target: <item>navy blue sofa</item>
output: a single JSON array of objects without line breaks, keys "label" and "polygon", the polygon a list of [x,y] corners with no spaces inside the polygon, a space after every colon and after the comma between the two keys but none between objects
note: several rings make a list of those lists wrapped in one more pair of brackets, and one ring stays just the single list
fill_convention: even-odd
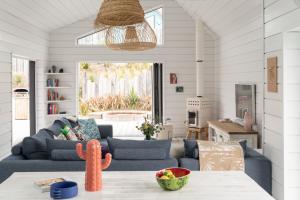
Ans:
[{"label": "navy blue sofa", "polygon": [[[76,142],[54,140],[54,136],[59,129],[64,126],[59,121],[55,121],[52,126],[46,129],[42,129],[38,133],[31,137],[25,138],[22,143],[15,145],[12,149],[12,154],[0,162],[0,184],[15,172],[44,172],[67,171],[85,171],[85,162],[78,157],[75,151]],[[110,146],[109,150],[113,156],[111,164],[107,170],[110,171],[156,171],[164,168],[173,167],[183,167],[192,170],[199,170],[199,160],[193,155],[197,145],[196,141],[192,141],[193,145],[189,147],[185,146],[185,157],[179,158],[171,158],[169,155],[171,141],[152,141],[148,141],[149,145],[139,141],[124,141],[113,139],[113,129],[111,125],[100,125],[98,127],[101,134],[101,143],[102,147],[106,147]],[[262,155],[249,148],[246,148],[245,155],[245,172],[263,188],[271,194],[272,190],[272,184],[271,180],[272,174],[270,161]],[[102,149],[105,153],[108,150]],[[135,151],[137,147],[140,151]],[[49,152],[50,147],[51,153]]]},{"label": "navy blue sofa", "polygon": [[[15,145],[12,149],[12,154],[5,158],[0,163],[0,184],[15,172],[42,172],[65,171],[85,171],[85,161],[81,160],[77,155],[75,149],[76,142],[68,141],[60,141],[54,140],[53,133],[63,126],[59,122],[46,129],[42,129],[35,135],[24,139],[22,143]],[[170,167],[178,167],[178,161],[174,158],[170,158],[168,154],[167,157],[157,159],[153,158],[147,159],[124,158],[112,159],[111,164],[107,170],[110,171],[154,171]],[[111,125],[99,125],[98,127],[101,134],[101,138],[100,142],[102,147],[108,147],[107,138],[113,138],[113,129]],[[59,147],[59,150],[53,150],[50,156],[47,147],[52,142]]]}]

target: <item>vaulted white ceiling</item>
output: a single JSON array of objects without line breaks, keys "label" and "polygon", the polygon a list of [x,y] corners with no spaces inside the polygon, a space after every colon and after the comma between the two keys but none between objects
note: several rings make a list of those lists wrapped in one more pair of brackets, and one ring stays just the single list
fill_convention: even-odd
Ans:
[{"label": "vaulted white ceiling", "polygon": [[102,0],[1,0],[0,8],[8,12],[41,29],[45,31],[50,31],[88,17],[94,15],[98,12]]},{"label": "vaulted white ceiling", "polygon": [[[263,13],[261,8],[262,4],[262,0],[175,0],[195,19],[200,19],[215,33],[219,35],[225,35],[226,33],[230,33],[229,27],[233,27],[241,22],[246,23],[254,23],[253,15],[255,15],[258,20],[262,19],[261,17]],[[245,18],[249,18],[249,22],[244,20]]]},{"label": "vaulted white ceiling", "polygon": [[[43,30],[48,32],[75,22],[82,19],[95,15],[96,15],[103,0],[1,0],[0,9],[10,13]],[[233,13],[239,12],[242,14],[249,11],[259,5],[261,0],[183,0],[173,0],[178,2],[194,19],[201,19],[210,29],[219,34],[224,34],[226,31],[226,25],[233,22]],[[149,1],[154,2],[158,0],[140,0],[142,4]],[[236,13],[234,16],[238,16]]]},{"label": "vaulted white ceiling", "polygon": [[[22,19],[27,22],[43,30],[48,32],[75,22],[82,19],[95,15],[96,15],[103,0],[1,0],[0,9],[10,13],[17,17]],[[145,2],[161,2],[156,0],[140,0],[142,4]],[[202,2],[207,0],[194,0],[193,2]],[[180,2],[184,2],[187,0],[183,0]],[[186,6],[189,4],[183,4]]]},{"label": "vaulted white ceiling", "polygon": [[[77,21],[91,16],[96,15],[103,0],[1,0],[0,9],[10,13],[39,28],[43,30],[48,32],[64,26],[73,23]],[[187,10],[189,14],[195,18],[202,17],[209,18],[209,9],[214,8],[215,4],[220,7],[228,2],[230,0],[173,0],[176,1]],[[154,2],[158,0],[139,0],[143,3],[143,2],[150,1]]]}]

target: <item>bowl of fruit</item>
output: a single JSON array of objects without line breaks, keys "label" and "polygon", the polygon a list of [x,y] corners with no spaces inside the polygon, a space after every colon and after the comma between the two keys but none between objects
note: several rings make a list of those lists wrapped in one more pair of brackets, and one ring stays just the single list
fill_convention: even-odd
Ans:
[{"label": "bowl of fruit", "polygon": [[183,168],[169,168],[158,171],[156,174],[156,179],[161,188],[165,189],[163,190],[175,191],[180,189],[186,185],[188,183],[189,175],[191,172],[190,170]]}]

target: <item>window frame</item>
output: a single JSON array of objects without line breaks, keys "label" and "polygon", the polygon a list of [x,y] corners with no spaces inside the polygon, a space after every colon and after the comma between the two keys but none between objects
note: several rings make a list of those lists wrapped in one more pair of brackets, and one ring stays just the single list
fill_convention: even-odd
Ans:
[{"label": "window frame", "polygon": [[[104,31],[104,29],[95,29],[97,30],[88,31],[90,32],[81,35],[77,37],[76,36],[75,42],[75,46],[77,47],[81,47],[85,48],[86,47],[102,47],[106,45],[104,44],[79,44],[78,40],[79,40],[92,35],[101,31]],[[162,37],[161,44],[157,44],[157,46],[164,46],[165,44],[165,9],[163,5],[160,5],[146,10],[145,13],[147,13],[160,9],[162,9]]]}]

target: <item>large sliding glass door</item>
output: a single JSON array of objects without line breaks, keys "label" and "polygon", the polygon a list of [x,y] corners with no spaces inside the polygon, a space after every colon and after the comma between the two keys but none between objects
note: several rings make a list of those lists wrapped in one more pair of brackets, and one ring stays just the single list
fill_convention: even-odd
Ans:
[{"label": "large sliding glass door", "polygon": [[98,124],[109,124],[113,125],[114,133],[114,137],[143,137],[139,130],[135,129],[144,121],[144,117],[150,120],[162,115],[162,111],[153,107],[162,106],[162,95],[158,95],[162,90],[162,75],[161,64],[145,63],[105,63],[83,62],[79,64],[79,101],[78,99],[79,115],[80,118],[87,118],[91,117],[95,119]]}]

